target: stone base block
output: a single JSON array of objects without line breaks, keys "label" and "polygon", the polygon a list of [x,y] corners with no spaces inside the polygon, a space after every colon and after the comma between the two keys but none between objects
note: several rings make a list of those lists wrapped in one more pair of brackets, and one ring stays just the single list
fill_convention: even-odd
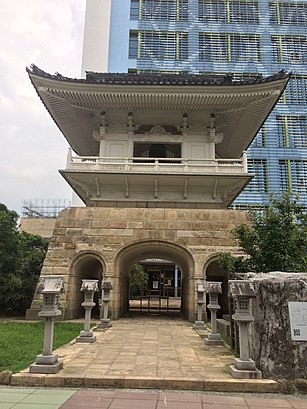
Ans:
[{"label": "stone base block", "polygon": [[217,319],[217,331],[222,334],[226,336],[230,337],[230,322],[224,319]]},{"label": "stone base block", "polygon": [[31,365],[30,366],[29,371],[30,373],[43,374],[55,374],[61,370],[62,368],[63,370],[63,362],[59,362],[49,365],[39,364],[35,363]]},{"label": "stone base block", "polygon": [[79,336],[82,337],[92,337],[93,335],[93,331],[87,331],[83,330],[81,331]]},{"label": "stone base block", "polygon": [[205,325],[204,321],[195,321],[195,323],[193,325],[193,329],[198,330],[205,330],[207,329]]},{"label": "stone base block", "polygon": [[99,329],[103,329],[107,328],[112,327],[112,321],[109,319],[103,319],[97,323],[97,327],[98,331]]},{"label": "stone base block", "polygon": [[237,379],[262,379],[262,373],[261,371],[257,369],[253,370],[243,370],[237,369],[234,365],[230,365],[229,367],[229,371],[232,376]]},{"label": "stone base block", "polygon": [[94,343],[96,340],[96,336],[81,336],[81,335],[77,337],[76,340],[77,343]]},{"label": "stone base block", "polygon": [[57,354],[45,355],[41,354],[36,357],[36,360],[35,364],[42,365],[52,365],[57,363],[58,361],[58,356]]},{"label": "stone base block", "polygon": [[209,333],[205,340],[206,345],[224,346],[224,342],[221,338],[219,334],[215,334]]},{"label": "stone base block", "polygon": [[236,369],[241,370],[249,370],[253,371],[256,370],[256,366],[254,361],[250,359],[246,360],[243,360],[239,358],[235,358],[234,361],[234,365]]}]

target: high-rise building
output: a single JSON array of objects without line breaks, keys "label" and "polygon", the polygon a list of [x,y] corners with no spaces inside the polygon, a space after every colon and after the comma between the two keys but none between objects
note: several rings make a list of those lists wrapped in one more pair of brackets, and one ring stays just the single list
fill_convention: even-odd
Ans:
[{"label": "high-rise building", "polygon": [[82,71],[144,73],[149,72],[207,74],[218,74],[232,73],[234,78],[239,80],[260,75],[268,76],[281,70],[292,71],[292,76],[285,92],[277,105],[247,151],[249,171],[256,175],[235,201],[234,206],[241,208],[259,203],[266,203],[271,192],[279,192],[291,188],[293,192],[299,194],[302,202],[307,206],[307,22],[307,1],[231,0],[88,0],[86,17]]}]

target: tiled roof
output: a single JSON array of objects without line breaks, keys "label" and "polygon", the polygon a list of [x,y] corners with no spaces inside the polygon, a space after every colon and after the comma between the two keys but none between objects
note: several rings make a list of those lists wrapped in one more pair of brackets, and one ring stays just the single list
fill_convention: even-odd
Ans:
[{"label": "tiled roof", "polygon": [[215,86],[219,85],[223,86],[240,85],[248,85],[265,83],[286,78],[292,75],[282,70],[275,74],[267,77],[264,77],[260,74],[254,77],[247,78],[240,81],[234,79],[231,73],[224,75],[182,74],[152,73],[144,73],[140,74],[132,73],[110,73],[86,72],[86,79],[75,79],[64,76],[58,73],[52,74],[47,73],[36,66],[33,63],[30,68],[27,68],[27,72],[38,76],[55,80],[69,82],[93,84],[116,85],[147,85],[145,86],[152,85],[159,86],[163,85],[170,86]]}]

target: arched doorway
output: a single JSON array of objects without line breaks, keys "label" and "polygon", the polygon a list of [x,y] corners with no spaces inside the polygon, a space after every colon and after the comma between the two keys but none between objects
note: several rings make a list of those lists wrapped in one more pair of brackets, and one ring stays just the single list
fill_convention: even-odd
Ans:
[{"label": "arched doorway", "polygon": [[[95,279],[99,280],[99,289],[100,289],[104,268],[104,262],[98,254],[89,252],[84,252],[76,257],[71,265],[71,269],[68,287],[71,294],[68,299],[69,305],[66,314],[66,319],[70,319],[82,317],[84,316],[84,310],[81,305],[84,299],[84,294],[80,291],[82,279]],[[99,302],[100,292],[95,293],[94,300],[96,304],[92,311],[92,316],[98,318],[99,316]]]},{"label": "arched doorway", "polygon": [[[220,266],[216,257],[208,261],[206,268],[205,269],[205,277],[207,281],[213,281],[222,282],[222,293],[219,297],[219,304],[221,308],[217,313],[218,319],[225,315],[229,314],[229,310],[228,287],[228,275],[226,271]],[[208,309],[206,314],[210,315],[210,311]],[[208,303],[208,298],[207,300],[206,306]]]},{"label": "arched doorway", "polygon": [[178,245],[169,242],[149,240],[128,245],[119,252],[116,257],[115,268],[119,272],[117,285],[118,293],[118,306],[114,305],[115,309],[114,316],[123,316],[129,309],[129,273],[130,269],[133,264],[151,260],[161,260],[163,264],[170,263],[179,267],[181,272],[181,310],[183,315],[190,320],[194,320],[194,260],[190,253],[184,248]]}]

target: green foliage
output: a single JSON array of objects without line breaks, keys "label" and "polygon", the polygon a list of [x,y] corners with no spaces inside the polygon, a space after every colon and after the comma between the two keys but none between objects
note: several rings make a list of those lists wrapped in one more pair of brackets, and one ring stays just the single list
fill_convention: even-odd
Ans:
[{"label": "green foliage", "polygon": [[134,295],[143,295],[148,285],[148,275],[145,271],[143,267],[139,264],[135,263],[132,267],[129,273],[129,279],[130,297]]},{"label": "green foliage", "polygon": [[[42,321],[36,322],[10,322],[2,321],[0,324],[0,343],[1,347],[0,352],[0,372],[4,370],[10,370],[13,372],[17,372],[24,368],[25,368],[35,361],[36,356],[42,352],[44,331],[44,324]],[[79,331],[83,329],[83,323],[61,322],[55,322],[54,340],[53,345],[55,349],[62,345],[67,343],[72,339],[79,335]]]},{"label": "green foliage", "polygon": [[0,286],[1,290],[0,295],[0,314],[11,315],[23,315],[30,306],[45,255],[47,250],[48,242],[39,236],[32,235],[25,232],[19,233],[17,229],[17,224],[18,216],[16,212],[8,210],[5,205],[0,204]]},{"label": "green foliage", "polygon": [[234,237],[238,240],[238,243],[245,253],[245,257],[234,257],[228,253],[222,253],[219,257],[219,261],[223,268],[231,272],[265,272],[274,271],[297,272],[307,272],[307,216],[298,202],[298,198],[293,196],[290,192],[285,192],[280,199],[272,196],[268,207],[258,211],[250,211],[251,225],[241,224],[233,230]]}]

